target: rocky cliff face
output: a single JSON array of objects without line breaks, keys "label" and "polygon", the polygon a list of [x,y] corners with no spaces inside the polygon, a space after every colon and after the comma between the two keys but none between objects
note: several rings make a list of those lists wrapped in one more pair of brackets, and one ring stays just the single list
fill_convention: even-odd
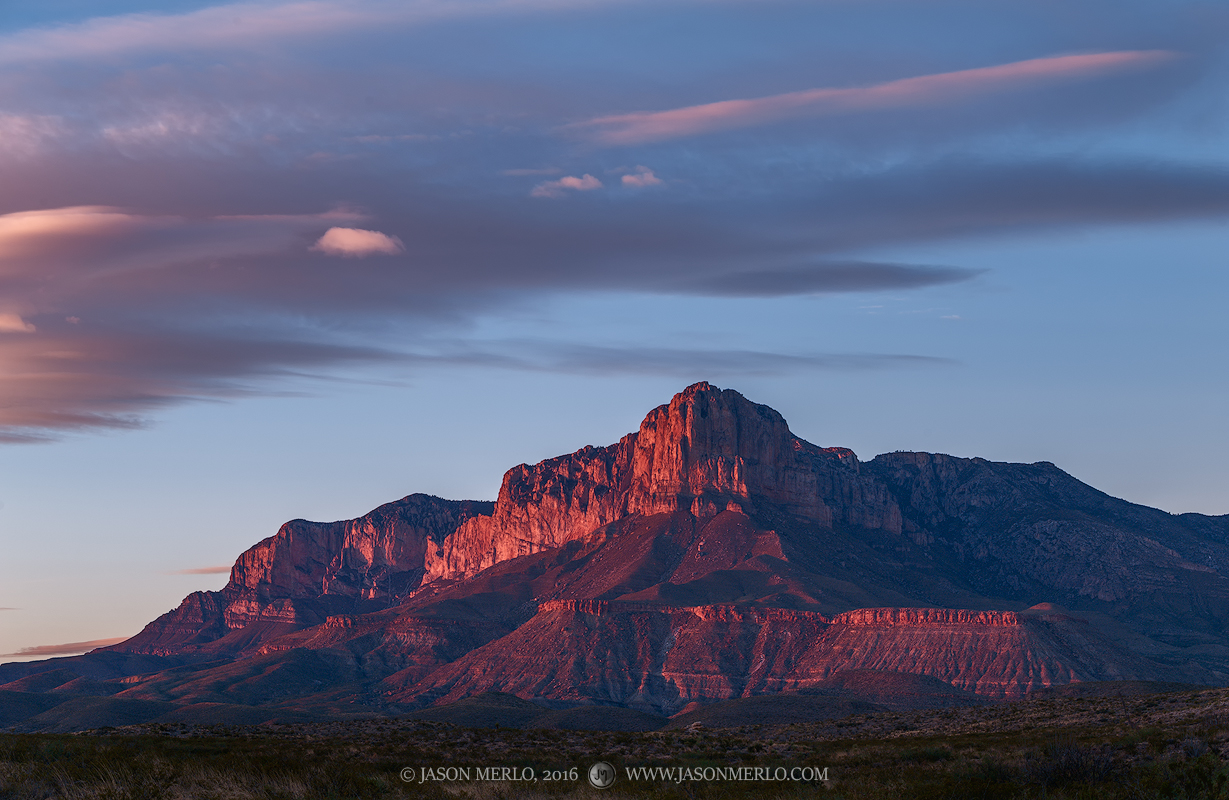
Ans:
[{"label": "rocky cliff face", "polygon": [[[493,510],[490,502],[450,501],[418,493],[380,507],[360,518],[323,524],[298,519],[284,524],[278,532],[241,554],[232,569],[229,583],[219,592],[198,592],[186,597],[180,607],[160,617],[119,648],[125,651],[160,655],[210,649],[220,653],[255,648],[263,640],[292,629],[323,622],[331,614],[371,610],[396,604],[420,585],[427,551],[468,520]],[[262,632],[244,637],[230,634],[257,624]]]},{"label": "rocky cliff face", "polygon": [[482,646],[409,687],[390,686],[390,696],[403,702],[450,702],[485,691],[507,692],[562,703],[614,703],[670,715],[691,703],[818,687],[835,675],[857,669],[930,676],[961,689],[994,698],[1018,698],[1051,685],[1090,680],[1159,679],[1164,670],[1111,644],[1079,618],[1047,621],[1010,612],[904,608],[865,609],[841,614],[830,620],[814,613],[723,605],[680,608],[627,603],[559,602],[544,603],[536,616],[504,638]]},{"label": "rocky cliff face", "polygon": [[793,435],[778,411],[750,402],[738,393],[699,382],[648,414],[637,432],[606,448],[588,447],[570,455],[512,469],[505,476],[492,517],[471,519],[426,556],[427,579],[466,577],[502,561],[562,545],[627,516],[687,511],[702,519],[732,507],[752,509],[765,504],[829,528],[836,521],[900,533],[901,511],[883,483],[862,476],[857,456],[845,448],[820,448]]},{"label": "rocky cliff face", "polygon": [[648,414],[638,430],[611,444],[508,470],[494,504],[411,495],[354,520],[328,523],[293,521],[240,556],[223,591],[195,593],[115,650],[163,657],[301,659],[303,651],[324,652],[345,676],[400,707],[495,689],[564,704],[599,701],[671,712],[690,702],[814,687],[850,669],[915,674],[992,697],[1013,697],[1062,682],[1124,678],[1229,682],[1229,518],[1168,514],[1106,496],[1049,464],[1008,464],[925,453],[891,453],[863,463],[848,449],[816,446],[793,435],[777,411],[700,382]]}]

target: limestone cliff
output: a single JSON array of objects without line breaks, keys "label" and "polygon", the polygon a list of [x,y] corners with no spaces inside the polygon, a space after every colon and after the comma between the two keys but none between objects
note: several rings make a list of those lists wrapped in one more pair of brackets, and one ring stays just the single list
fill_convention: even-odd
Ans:
[{"label": "limestone cliff", "polygon": [[493,689],[556,702],[618,703],[669,712],[695,701],[816,687],[839,673],[862,670],[920,675],[990,697],[1015,697],[1056,683],[1125,677],[1229,683],[1229,518],[1168,514],[1107,496],[1047,463],[1014,464],[925,453],[891,453],[863,463],[848,449],[816,446],[792,434],[781,415],[734,392],[699,382],[648,414],[638,430],[618,442],[508,470],[493,504],[411,495],[353,520],[323,523],[294,520],[238,557],[224,590],[196,593],[112,651],[194,659],[301,659],[303,651],[326,652],[342,673],[392,703],[417,704]]},{"label": "limestone cliff", "polygon": [[710,517],[732,505],[752,509],[764,504],[830,528],[834,521],[899,533],[902,517],[895,500],[882,483],[862,475],[857,457],[845,448],[820,448],[793,435],[778,411],[749,401],[739,393],[698,382],[648,414],[638,431],[607,447],[587,447],[572,454],[507,471],[492,516],[471,519],[426,555],[427,579],[466,577],[504,560],[563,545],[627,516],[688,511],[697,517]]}]

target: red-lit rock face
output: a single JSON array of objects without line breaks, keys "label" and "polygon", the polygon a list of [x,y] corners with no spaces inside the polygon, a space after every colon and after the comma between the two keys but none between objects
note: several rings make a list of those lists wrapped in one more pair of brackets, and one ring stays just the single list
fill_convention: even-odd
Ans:
[{"label": "red-lit rock face", "polygon": [[[839,675],[992,696],[1015,697],[1044,686],[1078,680],[1125,678],[1229,682],[1229,518],[1175,516],[1107,497],[1048,464],[1006,464],[927,453],[891,453],[862,464],[849,449],[818,447],[792,435],[778,412],[701,382],[649,413],[638,431],[607,447],[595,447],[507,471],[494,504],[411,495],[354,520],[326,523],[294,520],[240,556],[223,591],[194,593],[116,651],[225,657],[325,651],[347,662],[343,673],[398,703],[441,701],[492,689],[563,702],[615,702],[666,712],[695,701],[826,686]],[[911,674],[915,682],[874,677]]]},{"label": "red-lit rock face", "polygon": [[859,463],[851,451],[841,448],[821,449],[792,435],[781,415],[766,406],[752,403],[737,393],[700,382],[649,413],[637,432],[606,448],[588,447],[570,455],[514,468],[506,473],[492,518],[473,518],[426,556],[427,579],[465,577],[504,560],[563,545],[627,516],[689,511],[696,517],[710,517],[727,508],[768,504],[828,527],[836,520],[900,532],[901,512],[883,485],[859,475]]}]

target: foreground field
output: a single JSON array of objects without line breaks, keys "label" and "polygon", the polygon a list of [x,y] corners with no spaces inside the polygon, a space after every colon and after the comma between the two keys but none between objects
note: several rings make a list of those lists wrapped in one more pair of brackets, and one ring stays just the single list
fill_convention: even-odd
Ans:
[{"label": "foreground field", "polygon": [[[554,798],[639,797],[672,798],[810,797],[841,798],[1229,798],[1229,689],[1210,691],[1035,700],[989,707],[867,714],[816,723],[685,728],[646,732],[462,727],[432,720],[380,720],[251,727],[152,725],[98,730],[76,735],[0,734],[0,798],[213,798],[231,800],[251,798]],[[585,776],[599,760],[614,765],[618,777],[608,789],[594,789]]]}]

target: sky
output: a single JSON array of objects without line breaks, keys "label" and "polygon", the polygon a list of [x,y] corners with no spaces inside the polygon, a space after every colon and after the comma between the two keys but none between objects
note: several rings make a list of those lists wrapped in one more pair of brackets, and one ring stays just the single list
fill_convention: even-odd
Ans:
[{"label": "sky", "polygon": [[890,450],[921,450],[1003,461],[1050,461],[1104,492],[1175,513],[1229,514],[1229,313],[1229,5],[1191,0],[322,0],[221,3],[138,0],[7,0],[0,18],[0,661],[68,654],[132,635],[191,591],[221,589],[235,557],[291,519],[349,519],[412,492],[493,500],[506,468],[616,440],[686,385],[704,379],[780,410],[796,434],[819,445],[851,447],[863,460]]}]

